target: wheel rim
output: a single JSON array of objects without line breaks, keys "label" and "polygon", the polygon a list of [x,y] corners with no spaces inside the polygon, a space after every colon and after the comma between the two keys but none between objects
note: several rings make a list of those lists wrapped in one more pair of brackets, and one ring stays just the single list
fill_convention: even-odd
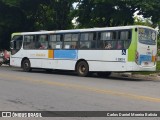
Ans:
[{"label": "wheel rim", "polygon": [[23,67],[24,71],[29,71],[30,67],[30,65],[29,61],[24,61]]},{"label": "wheel rim", "polygon": [[25,62],[24,64],[24,68],[27,70],[29,67],[29,63]]},{"label": "wheel rim", "polygon": [[84,74],[86,70],[86,69],[85,65],[81,65],[79,68],[79,72],[82,74]]}]

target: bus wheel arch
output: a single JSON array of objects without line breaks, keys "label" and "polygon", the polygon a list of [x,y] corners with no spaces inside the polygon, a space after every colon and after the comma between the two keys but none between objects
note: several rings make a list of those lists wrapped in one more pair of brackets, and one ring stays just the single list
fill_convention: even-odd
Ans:
[{"label": "bus wheel arch", "polygon": [[75,71],[76,71],[78,75],[84,77],[88,75],[89,71],[89,66],[87,61],[83,59],[79,59],[81,60],[78,60],[75,67]]},{"label": "bus wheel arch", "polygon": [[32,71],[31,70],[31,64],[29,59],[25,57],[25,58],[22,59],[21,66],[23,70],[23,71],[28,72]]}]

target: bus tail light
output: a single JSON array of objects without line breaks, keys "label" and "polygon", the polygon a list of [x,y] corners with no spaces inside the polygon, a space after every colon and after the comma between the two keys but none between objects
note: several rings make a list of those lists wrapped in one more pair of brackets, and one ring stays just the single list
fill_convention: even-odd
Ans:
[{"label": "bus tail light", "polygon": [[158,59],[158,53],[155,57],[155,61],[154,61],[155,63]]},{"label": "bus tail light", "polygon": [[152,62],[156,62],[157,60],[157,55],[153,56],[152,57]]}]

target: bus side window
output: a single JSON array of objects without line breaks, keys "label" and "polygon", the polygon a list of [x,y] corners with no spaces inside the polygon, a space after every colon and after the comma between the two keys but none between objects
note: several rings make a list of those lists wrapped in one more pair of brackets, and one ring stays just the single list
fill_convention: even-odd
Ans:
[{"label": "bus side window", "polygon": [[123,41],[119,40],[117,42],[117,47],[116,45],[117,49],[123,49],[124,48],[124,44]]},{"label": "bus side window", "polygon": [[70,49],[71,43],[71,39],[72,35],[70,34],[64,34],[64,49]]},{"label": "bus side window", "polygon": [[37,35],[37,39],[35,45],[36,48],[39,49],[48,49],[48,39],[47,35]]},{"label": "bus side window", "polygon": [[81,33],[80,36],[80,48],[83,49],[95,49],[96,47],[96,32],[91,32],[87,33]]},{"label": "bus side window", "polygon": [[98,35],[98,48],[101,49],[115,49],[116,39],[116,32],[114,31],[101,31],[103,32],[99,32]]},{"label": "bus side window", "polygon": [[73,35],[72,33],[72,38],[71,49],[77,49],[78,48],[78,44],[79,34],[78,33],[74,33]]},{"label": "bus side window", "polygon": [[60,35],[56,35],[56,49],[62,49],[63,41],[63,35],[59,34]]},{"label": "bus side window", "polygon": [[11,53],[12,55],[16,53],[20,50],[22,46],[23,36],[21,35],[17,35],[13,36],[12,40],[11,44],[12,43]]},{"label": "bus side window", "polygon": [[21,49],[23,37],[21,36],[17,36],[16,40],[15,41],[15,48],[18,49],[16,50]]},{"label": "bus side window", "polygon": [[49,44],[49,48],[52,49],[61,49],[62,47],[62,35],[57,34],[59,35],[55,34],[52,34],[54,35],[50,35]]},{"label": "bus side window", "polygon": [[19,48],[20,50],[22,46],[23,36],[19,35],[15,35],[12,40],[13,40],[13,49],[19,50]]},{"label": "bus side window", "polygon": [[67,33],[69,34],[64,34],[64,49],[76,49],[77,47],[78,41],[78,37],[79,37],[78,33],[73,33],[71,34]]},{"label": "bus side window", "polygon": [[25,36],[24,37],[24,45],[23,43],[24,49],[35,49],[35,36],[31,35],[27,35]]},{"label": "bus side window", "polygon": [[49,40],[49,49],[55,49],[56,47],[56,35],[50,35]]},{"label": "bus side window", "polygon": [[[123,31],[119,31],[118,40],[117,45],[117,49],[128,49],[129,45],[130,45],[131,37],[131,31],[127,30]],[[121,44],[122,47],[121,48],[119,47],[120,45],[118,44]]]}]

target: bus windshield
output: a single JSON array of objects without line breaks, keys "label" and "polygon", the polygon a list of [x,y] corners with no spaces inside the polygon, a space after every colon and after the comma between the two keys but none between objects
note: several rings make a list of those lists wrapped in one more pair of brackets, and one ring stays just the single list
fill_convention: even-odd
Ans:
[{"label": "bus windshield", "polygon": [[144,28],[139,28],[139,35],[138,33],[139,41],[140,43],[150,45],[156,45],[156,31],[150,29]]}]

